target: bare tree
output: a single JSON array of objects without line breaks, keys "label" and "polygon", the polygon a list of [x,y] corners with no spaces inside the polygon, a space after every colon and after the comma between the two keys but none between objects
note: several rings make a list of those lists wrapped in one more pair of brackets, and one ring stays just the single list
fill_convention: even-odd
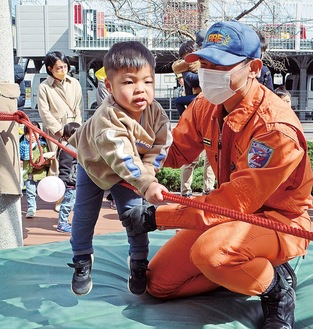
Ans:
[{"label": "bare tree", "polygon": [[252,12],[264,2],[266,0],[260,0],[258,1],[248,9],[245,10],[236,17],[234,18],[237,20],[239,20],[245,16]]},{"label": "bare tree", "polygon": [[[179,35],[193,39],[195,38],[195,32],[200,29],[207,28],[209,24],[213,21],[209,11],[209,5],[212,0],[199,0],[194,4],[197,10],[193,10],[192,3],[176,0],[149,0],[141,1],[139,7],[133,0],[107,0],[112,6],[115,16],[119,19],[137,24],[138,25],[164,33],[167,35]],[[221,12],[221,17],[227,16],[227,19],[234,19],[239,20],[247,16],[257,9],[262,4],[266,4],[266,0],[260,0],[256,2],[252,1],[245,5],[249,8],[244,8],[237,16],[225,15]],[[222,11],[224,0],[213,0],[218,4],[219,4]],[[186,17],[183,16],[184,12],[180,8],[186,5],[185,9]],[[193,16],[193,12],[195,12],[196,16]],[[169,14],[171,19],[168,21]]]},{"label": "bare tree", "polygon": [[207,0],[198,0],[199,19],[199,26],[201,29],[206,28],[208,27],[209,19],[208,19],[210,15],[209,10],[209,1]]},{"label": "bare tree", "polygon": [[[195,40],[195,32],[201,29],[206,28],[215,21],[223,19],[226,20],[243,20],[254,27],[257,31],[266,22],[280,22],[279,11],[274,9],[280,5],[280,1],[276,0],[257,0],[243,1],[207,0],[199,0],[192,4],[196,6],[196,15],[194,16],[189,2],[177,0],[142,0],[139,7],[133,0],[106,0],[111,4],[116,18],[153,30],[158,36],[162,35],[164,39],[173,36],[179,37],[183,41],[187,38]],[[286,56],[284,54],[276,56],[277,60],[273,58],[267,53],[264,59],[267,65],[278,71],[285,71]],[[184,17],[180,6],[186,5],[185,11],[188,17]],[[214,7],[216,13],[210,13],[210,5]],[[259,15],[260,9],[264,14]]]}]

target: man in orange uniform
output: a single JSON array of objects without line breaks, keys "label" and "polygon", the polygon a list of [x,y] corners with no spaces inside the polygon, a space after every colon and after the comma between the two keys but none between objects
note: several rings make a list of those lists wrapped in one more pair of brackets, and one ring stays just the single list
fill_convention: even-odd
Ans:
[{"label": "man in orange uniform", "polygon": [[[307,211],[312,205],[311,191],[313,178],[305,140],[300,123],[290,107],[255,79],[262,66],[259,37],[250,27],[235,21],[215,23],[207,32],[202,49],[187,56],[186,62],[200,60],[199,78],[202,92],[185,111],[173,133],[174,142],[171,147],[165,165],[177,168],[186,163],[191,163],[204,149],[218,180],[218,188],[209,194],[193,199],[239,211],[244,214],[255,214],[291,227],[310,230],[310,219]],[[290,235],[218,215],[210,212],[175,204],[157,206],[149,205],[136,208],[124,213],[123,225],[134,235],[160,228],[183,228],[160,249],[150,262],[148,276],[148,290],[151,295],[160,298],[172,298],[188,296],[209,291],[221,286],[237,293],[260,296],[264,315],[263,328],[294,328],[295,291],[296,278],[287,260],[305,254],[310,241]],[[144,195],[149,201],[150,195],[149,188]]]}]

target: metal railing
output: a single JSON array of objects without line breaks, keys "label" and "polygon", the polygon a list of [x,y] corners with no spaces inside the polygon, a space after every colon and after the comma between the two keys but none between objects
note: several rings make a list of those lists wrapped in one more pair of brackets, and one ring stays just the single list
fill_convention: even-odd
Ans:
[{"label": "metal railing", "polygon": [[291,95],[291,105],[301,122],[305,122],[312,121],[313,119],[313,97],[311,100],[307,91],[293,90],[289,90],[289,91]]},{"label": "metal railing", "polygon": [[[312,101],[312,105],[308,97],[308,91],[290,90],[292,98],[292,103],[291,105],[294,111],[297,115],[300,121],[307,124],[312,122],[312,130],[313,128],[313,98]],[[172,123],[176,123],[179,119],[179,114],[176,108],[175,103],[175,99],[179,96],[178,92],[176,88],[169,88],[165,89],[156,89],[156,99],[161,105],[165,110],[169,118]],[[42,122],[40,117],[37,109],[24,109],[25,112],[31,120]],[[84,121],[91,117],[94,113],[96,109],[83,109],[83,115]]]},{"label": "metal railing", "polygon": [[304,51],[313,51],[313,40],[311,39],[300,40],[300,44],[298,48],[297,50],[297,48],[295,39],[269,39],[267,40],[268,44],[268,47],[270,51],[274,50],[289,51],[299,50]]},{"label": "metal railing", "polygon": [[[177,52],[181,44],[187,38],[174,33],[169,34],[165,31],[150,29],[137,24],[117,19],[111,6],[108,2],[104,1],[93,2],[86,0],[84,1],[72,1],[70,7],[70,14],[69,29],[71,49],[76,50],[108,50],[115,42],[130,40],[136,40],[141,42],[152,51],[173,51]],[[298,4],[296,0],[292,6],[292,16],[284,17],[275,17],[275,24],[274,17],[266,16],[264,12],[260,13],[259,19],[248,16],[245,23],[260,31],[266,37],[270,50],[299,51],[313,51],[313,42],[310,36],[310,32],[313,28],[313,21],[309,16],[313,6],[311,3],[304,3]],[[182,26],[188,26],[190,34],[194,34],[200,27],[191,25],[188,20],[197,10],[196,1],[191,12],[190,2],[181,2],[175,17],[175,9],[169,17],[166,8],[166,1],[163,8],[161,5],[159,8],[164,13],[158,17],[163,17],[163,23],[166,24],[170,18],[180,19]],[[302,18],[296,17],[300,7],[302,10]],[[218,21],[221,19],[216,17],[215,20]],[[234,9],[232,4],[232,15]],[[209,21],[214,22],[214,18]]]},{"label": "metal railing", "polygon": [[[104,38],[98,39],[79,37],[81,36],[75,36],[73,42],[73,49],[80,50],[108,50],[114,43],[124,41],[139,41],[142,43],[152,51],[168,51],[177,52],[183,40],[177,37],[172,37],[167,39],[161,36],[150,39],[146,37],[120,37]],[[298,51],[296,50],[313,52],[313,39],[300,40],[300,44],[301,45],[297,46],[295,39],[268,39],[268,49],[271,51]]]}]

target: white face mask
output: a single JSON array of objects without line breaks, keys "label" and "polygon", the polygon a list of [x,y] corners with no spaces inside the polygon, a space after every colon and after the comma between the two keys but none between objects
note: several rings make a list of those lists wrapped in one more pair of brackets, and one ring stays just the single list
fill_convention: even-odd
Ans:
[{"label": "white face mask", "polygon": [[232,70],[226,71],[222,71],[209,69],[199,68],[198,73],[199,79],[199,83],[205,98],[215,105],[218,105],[223,103],[231,97],[247,83],[247,81],[240,87],[233,91],[230,86],[231,74],[236,72],[240,70],[245,67],[249,63],[232,72]]}]

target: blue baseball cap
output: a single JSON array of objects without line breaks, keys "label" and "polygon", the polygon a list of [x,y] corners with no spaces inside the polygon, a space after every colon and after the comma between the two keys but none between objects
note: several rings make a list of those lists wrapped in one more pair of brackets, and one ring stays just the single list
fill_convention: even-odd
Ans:
[{"label": "blue baseball cap", "polygon": [[237,64],[247,58],[255,59],[261,57],[260,39],[256,32],[248,26],[237,21],[227,21],[223,22],[219,22],[212,25],[207,32],[202,45],[202,49],[186,56],[185,61],[188,62],[193,62],[202,58],[211,62],[217,65],[226,66]]}]

